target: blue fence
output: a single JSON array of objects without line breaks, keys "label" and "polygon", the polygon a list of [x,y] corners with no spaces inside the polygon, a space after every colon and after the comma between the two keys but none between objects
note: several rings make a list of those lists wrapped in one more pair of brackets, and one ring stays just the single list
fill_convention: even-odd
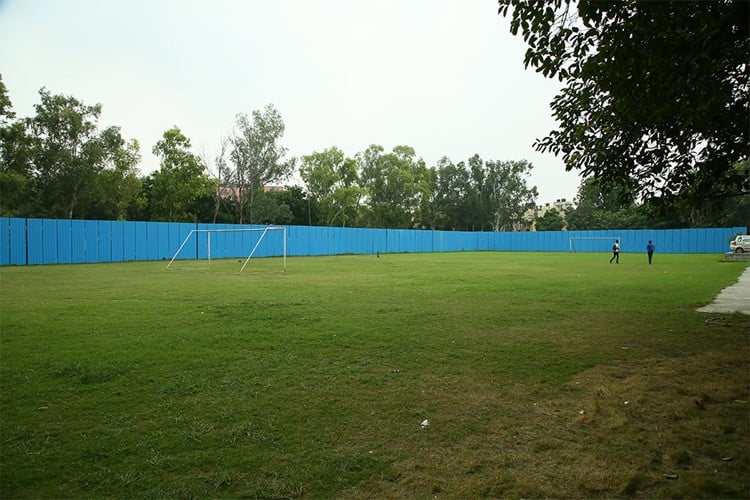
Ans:
[{"label": "blue fence", "polygon": [[[287,226],[287,255],[294,256],[422,252],[474,251],[570,251],[572,238],[574,250],[580,252],[609,251],[614,237],[620,238],[622,252],[643,252],[647,240],[652,240],[660,253],[723,253],[728,251],[728,243],[734,235],[746,232],[744,227],[703,229],[528,232],[456,232],[446,231]],[[261,228],[265,226],[175,223],[0,218],[0,265],[21,265],[169,260],[193,229]],[[246,257],[260,236],[259,232],[212,233],[209,250],[207,233],[194,233],[179,255],[181,259],[205,258],[210,250],[211,258],[229,258]],[[282,231],[268,232],[256,252],[257,256],[281,255],[283,248]]]}]

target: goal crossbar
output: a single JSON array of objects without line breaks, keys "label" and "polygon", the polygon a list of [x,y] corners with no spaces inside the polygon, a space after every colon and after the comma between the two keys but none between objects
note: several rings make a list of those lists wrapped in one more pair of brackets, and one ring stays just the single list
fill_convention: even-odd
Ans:
[{"label": "goal crossbar", "polygon": [[287,264],[286,262],[287,250],[286,227],[280,226],[269,226],[261,228],[223,229],[194,229],[189,232],[167,265],[165,269],[169,269],[174,261],[194,234],[206,233],[207,237],[207,259],[209,268],[211,263],[211,233],[246,232],[262,232],[243,264],[239,272],[240,274],[244,270],[250,260],[269,231],[282,231],[283,251],[283,271],[286,271]]}]

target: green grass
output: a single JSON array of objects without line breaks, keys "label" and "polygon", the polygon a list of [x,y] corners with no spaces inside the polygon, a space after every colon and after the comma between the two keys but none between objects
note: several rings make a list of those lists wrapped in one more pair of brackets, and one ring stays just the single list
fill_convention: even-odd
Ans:
[{"label": "green grass", "polygon": [[177,262],[171,272],[161,262],[0,268],[0,497],[32,497],[409,497],[747,497],[750,493],[750,323],[746,315],[707,315],[695,311],[737,278],[746,265],[711,255],[657,255],[650,267],[644,255],[622,254],[620,265],[608,264],[609,254],[451,253],[290,258],[284,274],[277,259],[255,259],[241,276],[237,259],[214,262],[210,270],[193,262]]}]

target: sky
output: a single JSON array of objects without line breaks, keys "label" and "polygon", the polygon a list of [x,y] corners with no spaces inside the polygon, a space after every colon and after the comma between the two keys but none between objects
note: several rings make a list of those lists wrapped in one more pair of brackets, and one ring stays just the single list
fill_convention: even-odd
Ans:
[{"label": "sky", "polygon": [[532,143],[556,128],[549,105],[561,84],[522,66],[526,43],[510,34],[507,19],[499,17],[495,0],[0,0],[0,72],[18,118],[33,116],[41,88],[78,99],[88,105],[101,104],[100,128],[117,125],[126,139],[137,139],[142,151],[141,172],[144,176],[159,168],[159,160],[150,151],[166,130],[176,125],[191,140],[194,153],[212,160],[223,138],[233,131],[236,116],[274,105],[287,127],[280,143],[296,158],[336,146],[351,158],[374,143],[389,151],[396,145],[410,145],[429,167],[445,156],[457,163],[477,154],[484,160],[532,162],[534,168],[527,182],[539,190],[538,204],[574,198],[581,180],[576,173],[565,172],[562,159],[535,151]]}]

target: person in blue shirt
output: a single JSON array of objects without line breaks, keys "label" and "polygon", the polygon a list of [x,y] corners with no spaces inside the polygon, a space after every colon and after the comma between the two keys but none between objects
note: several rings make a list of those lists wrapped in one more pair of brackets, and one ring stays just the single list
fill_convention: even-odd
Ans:
[{"label": "person in blue shirt", "polygon": [[649,240],[647,246],[646,244],[646,249],[648,257],[648,260],[649,266],[652,262],[652,257],[655,250],[655,245],[651,242],[653,241]]}]

